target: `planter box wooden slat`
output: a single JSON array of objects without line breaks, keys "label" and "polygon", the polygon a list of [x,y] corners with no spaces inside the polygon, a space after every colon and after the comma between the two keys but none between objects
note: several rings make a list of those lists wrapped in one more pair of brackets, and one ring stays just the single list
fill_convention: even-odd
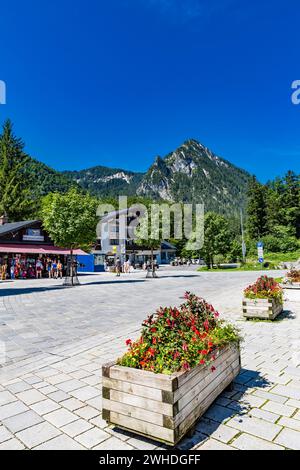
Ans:
[{"label": "planter box wooden slat", "polygon": [[283,308],[282,304],[277,301],[278,300],[272,299],[253,299],[243,298],[243,316],[247,318],[257,318],[273,320],[274,318],[282,312]]},{"label": "planter box wooden slat", "polygon": [[[230,345],[216,352],[217,358],[210,366],[203,365],[198,366],[190,371],[175,373],[170,375],[156,374],[152,372],[115,365],[111,363],[103,367],[103,417],[109,423],[130,431],[173,445],[177,443],[195,423],[222,391],[230,384],[240,371],[240,355],[238,346]],[[212,364],[216,367],[216,371],[211,371]]]}]

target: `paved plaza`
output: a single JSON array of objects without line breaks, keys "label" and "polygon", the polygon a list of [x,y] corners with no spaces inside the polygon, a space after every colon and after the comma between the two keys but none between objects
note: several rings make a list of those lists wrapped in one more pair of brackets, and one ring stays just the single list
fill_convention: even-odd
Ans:
[{"label": "paved plaza", "polygon": [[[0,449],[145,449],[166,448],[157,443],[108,426],[101,416],[101,365],[118,357],[125,349],[124,341],[128,338],[135,338],[139,333],[141,321],[161,305],[175,305],[181,303],[184,292],[188,290],[202,296],[219,310],[222,317],[237,324],[246,338],[242,345],[242,369],[231,392],[223,392],[198,423],[194,435],[181,441],[178,447],[182,449],[300,449],[300,302],[285,302],[283,314],[274,322],[244,321],[241,316],[242,289],[258,277],[258,272],[196,272],[194,267],[169,268],[165,267],[159,270],[159,279],[146,279],[143,272],[125,274],[118,278],[114,274],[104,273],[80,276],[81,287],[64,288],[60,280],[36,280],[0,282]],[[267,273],[278,277],[280,272]]]}]

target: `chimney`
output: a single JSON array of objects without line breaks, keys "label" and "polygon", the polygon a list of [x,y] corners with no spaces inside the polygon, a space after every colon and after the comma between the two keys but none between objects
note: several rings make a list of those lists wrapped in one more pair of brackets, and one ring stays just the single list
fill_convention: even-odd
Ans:
[{"label": "chimney", "polygon": [[4,224],[8,223],[8,218],[5,212],[1,217],[0,215],[0,226],[4,225]]}]

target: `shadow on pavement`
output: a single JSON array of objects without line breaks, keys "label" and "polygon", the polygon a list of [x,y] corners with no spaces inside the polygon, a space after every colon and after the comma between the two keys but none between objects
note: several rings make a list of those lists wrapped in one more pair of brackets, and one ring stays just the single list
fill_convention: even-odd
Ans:
[{"label": "shadow on pavement", "polygon": [[71,287],[71,286],[56,285],[52,286],[36,287],[15,287],[0,289],[0,297],[4,297],[20,295],[33,293],[54,291],[57,290],[72,289],[76,289],[81,288],[85,286],[92,285],[101,285],[117,283],[141,283],[146,281],[143,279],[134,280],[134,279],[128,280],[130,279],[114,279],[116,280],[102,281],[96,281],[92,282],[82,283],[78,286]]}]

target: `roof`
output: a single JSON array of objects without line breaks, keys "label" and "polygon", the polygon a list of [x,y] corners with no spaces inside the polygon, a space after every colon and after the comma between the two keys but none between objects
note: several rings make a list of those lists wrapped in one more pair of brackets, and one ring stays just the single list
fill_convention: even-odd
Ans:
[{"label": "roof", "polygon": [[0,225],[0,237],[5,234],[12,232],[14,232],[32,225],[33,223],[37,223],[41,221],[39,220],[31,220],[27,221],[24,221],[7,223],[3,225]]},{"label": "roof", "polygon": [[[70,249],[62,248],[50,245],[34,245],[14,244],[10,244],[0,243],[0,253],[12,253],[17,254],[21,253],[32,254],[43,254],[70,255]],[[87,255],[87,253],[80,249],[74,249],[73,252],[74,255]]]},{"label": "roof", "polygon": [[161,249],[170,250],[175,250],[177,249],[175,245],[171,244],[171,243],[164,240],[161,243]]}]

